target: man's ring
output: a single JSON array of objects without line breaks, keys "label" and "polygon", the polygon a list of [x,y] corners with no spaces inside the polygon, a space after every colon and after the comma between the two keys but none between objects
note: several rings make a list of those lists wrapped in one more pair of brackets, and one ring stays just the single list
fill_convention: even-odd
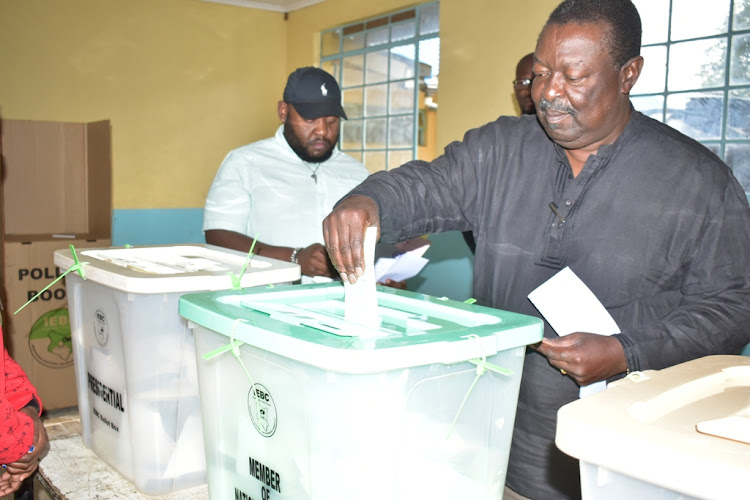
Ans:
[{"label": "man's ring", "polygon": [[565,376],[566,374],[567,376],[567,374],[566,370],[562,369],[560,369],[560,373]]}]

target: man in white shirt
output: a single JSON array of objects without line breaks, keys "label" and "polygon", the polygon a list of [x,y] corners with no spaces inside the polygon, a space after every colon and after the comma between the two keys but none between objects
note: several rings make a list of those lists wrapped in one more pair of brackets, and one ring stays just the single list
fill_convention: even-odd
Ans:
[{"label": "man in white shirt", "polygon": [[233,150],[225,158],[216,175],[206,199],[203,228],[207,243],[247,252],[257,237],[253,253],[300,264],[303,275],[310,277],[332,277],[336,275],[324,247],[321,224],[336,202],[367,177],[368,172],[364,166],[335,147],[339,137],[340,118],[347,118],[341,104],[341,91],[335,79],[325,71],[311,66],[296,70],[289,76],[282,100],[278,102],[278,116],[283,123],[272,137]]}]

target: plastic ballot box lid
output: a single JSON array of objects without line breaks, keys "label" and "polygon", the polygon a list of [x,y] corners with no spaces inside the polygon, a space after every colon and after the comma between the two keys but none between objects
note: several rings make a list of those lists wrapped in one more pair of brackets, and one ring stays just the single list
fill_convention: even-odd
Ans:
[{"label": "plastic ballot box lid", "polygon": [[[650,498],[682,498],[686,495],[701,498],[738,498],[747,496],[750,472],[750,357],[718,355],[705,357],[656,371],[635,372],[609,386],[607,390],[563,406],[558,413],[556,444],[564,452],[579,459],[582,464],[582,488],[585,498],[634,498],[635,488],[639,488],[640,494]],[[590,473],[583,473],[587,466]]]},{"label": "plastic ballot box lid", "polygon": [[199,325],[233,339],[319,368],[347,373],[369,373],[435,363],[455,363],[490,356],[502,351],[540,341],[543,333],[541,319],[529,316],[385,287],[376,288],[380,326],[372,327],[345,320],[344,287],[340,282],[323,284],[288,286],[190,294],[180,297],[179,311],[181,316]]},{"label": "plastic ballot box lid", "polygon": [[249,260],[247,254],[224,248],[202,244],[181,244],[177,245],[98,248],[76,250],[75,258],[71,249],[62,249],[55,252],[54,263],[66,271],[76,263],[76,258],[82,265],[83,276],[87,279],[118,290],[143,294],[215,290],[256,286],[272,283],[291,282],[300,279],[300,267],[296,264],[254,255]]}]

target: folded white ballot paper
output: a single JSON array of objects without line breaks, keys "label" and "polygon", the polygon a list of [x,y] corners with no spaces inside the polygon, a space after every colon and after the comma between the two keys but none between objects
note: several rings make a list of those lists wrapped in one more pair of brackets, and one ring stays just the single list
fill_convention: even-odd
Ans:
[{"label": "folded white ballot paper", "polygon": [[393,258],[387,257],[378,258],[374,265],[376,281],[382,283],[389,279],[396,281],[404,281],[417,275],[425,266],[430,261],[423,256],[429,247],[428,243],[400,254]]},{"label": "folded white ballot paper", "polygon": [[[577,332],[586,332],[604,335],[620,334],[619,327],[605,308],[590,289],[586,285],[569,267],[565,267],[551,278],[531,292],[528,296],[530,300],[558,335],[562,336]],[[583,397],[600,391],[606,388],[606,381],[602,381],[580,388],[579,396]]]},{"label": "folded white ballot paper", "polygon": [[364,244],[364,274],[354,285],[344,280],[345,304],[345,320],[351,322],[374,328],[379,327],[380,321],[378,309],[374,263],[375,247],[378,227],[372,226],[366,229]]}]

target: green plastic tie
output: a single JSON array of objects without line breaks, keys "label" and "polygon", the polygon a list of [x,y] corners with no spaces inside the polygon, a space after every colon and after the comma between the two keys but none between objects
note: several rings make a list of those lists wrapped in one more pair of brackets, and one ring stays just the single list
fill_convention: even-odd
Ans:
[{"label": "green plastic tie", "polygon": [[239,290],[241,287],[241,281],[253,255],[253,250],[256,244],[257,240],[257,233],[254,239],[249,250],[244,264],[240,272],[239,277],[230,271],[229,274],[232,284],[232,290]]},{"label": "green plastic tie", "polygon": [[[81,278],[85,280],[86,278],[84,274],[82,263],[79,261],[76,250],[72,244],[68,244],[70,249],[74,260],[74,265],[66,272],[70,272],[74,268],[77,270]],[[87,264],[85,261],[83,264]]]},{"label": "green plastic tie", "polygon": [[212,359],[217,356],[226,352],[232,350],[236,347],[239,347],[243,342],[239,340],[235,340],[234,342],[220,347],[203,355],[203,359],[208,360]]},{"label": "green plastic tie", "polygon": [[[485,374],[487,370],[490,370],[500,374],[508,376],[513,374],[513,371],[487,362],[485,355],[481,358],[477,358],[468,361],[476,366],[476,375],[465,396],[454,418],[446,438],[449,439],[455,428],[455,425],[469,397],[479,380],[481,376]],[[471,334],[464,338],[479,340],[479,336],[475,334]]]},{"label": "green plastic tie", "polygon": [[87,262],[79,262],[77,254],[72,244],[69,245],[71,250],[75,264],[49,284],[43,289],[31,298],[17,310],[13,313],[15,315],[36,299],[51,287],[63,278],[69,273],[73,271],[77,271],[82,279],[86,280],[84,273],[83,266],[89,263]]},{"label": "green plastic tie", "polygon": [[504,376],[510,376],[514,373],[512,370],[505,368],[489,363],[484,359],[477,359],[469,360],[469,362],[476,365],[484,370],[489,370]]},{"label": "green plastic tie", "polygon": [[474,298],[469,298],[465,300],[464,303],[469,304],[473,304],[477,302],[478,301]]},{"label": "green plastic tie", "polygon": [[[222,354],[231,351],[237,361],[248,379],[251,389],[254,385],[254,381],[240,355],[240,346],[244,344],[244,342],[234,338],[236,328],[239,323],[253,324],[250,322],[241,318],[236,318],[232,325],[229,344],[220,347],[203,355],[203,359],[209,360]],[[256,406],[258,413],[255,418],[260,419],[260,406],[257,401],[258,395],[254,390],[252,393],[254,398],[256,398]]]}]

